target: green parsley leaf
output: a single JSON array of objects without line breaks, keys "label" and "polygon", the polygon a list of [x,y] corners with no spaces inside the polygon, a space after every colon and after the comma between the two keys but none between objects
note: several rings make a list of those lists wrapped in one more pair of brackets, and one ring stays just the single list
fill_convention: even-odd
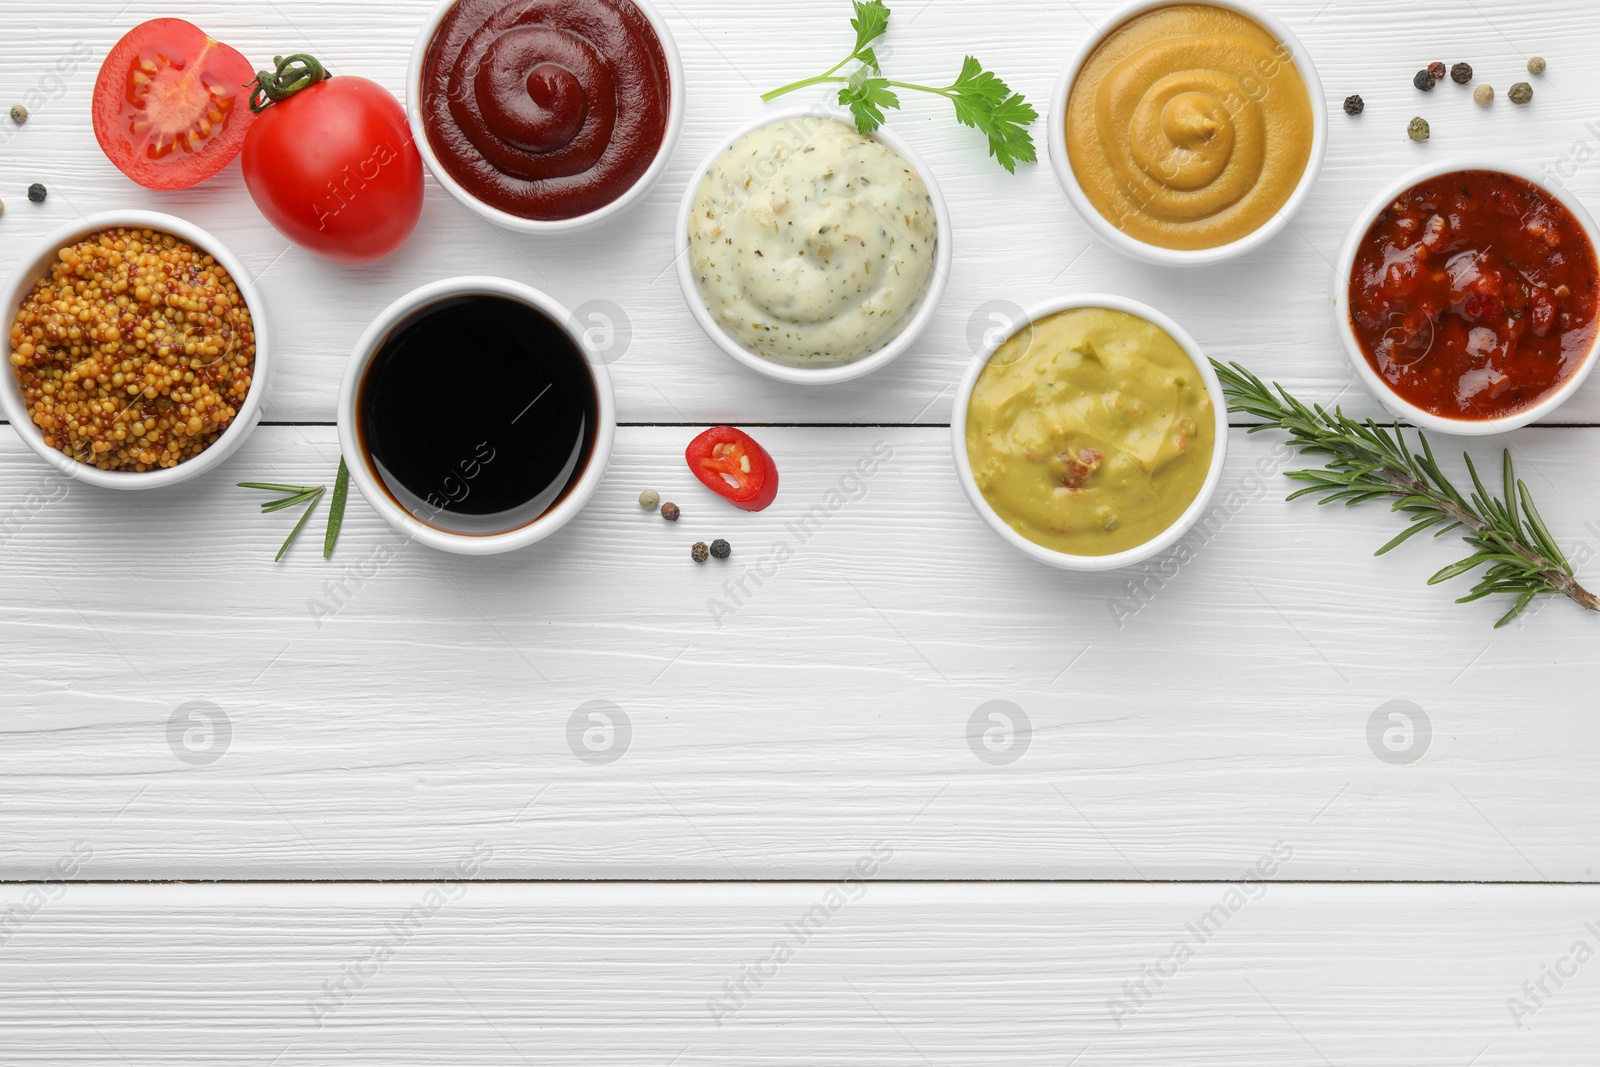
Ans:
[{"label": "green parsley leaf", "polygon": [[[1017,162],[1036,162],[1038,153],[1027,127],[1038,118],[1037,111],[995,74],[984,69],[975,57],[966,56],[956,82],[944,88],[884,78],[876,50],[869,45],[885,33],[891,12],[883,0],[852,0],[855,16],[850,22],[856,33],[855,48],[850,55],[822,73],[787,84],[762,95],[763,102],[819,84],[839,85],[838,102],[850,110],[860,133],[872,133],[885,122],[885,108],[900,108],[897,89],[932,94],[952,101],[958,122],[977,129],[988,138],[989,153],[1009,172],[1014,173]],[[847,75],[839,73],[852,64],[859,64]]]},{"label": "green parsley leaf", "polygon": [[871,133],[886,121],[882,108],[896,108],[900,106],[898,96],[890,89],[888,80],[881,77],[852,77],[847,85],[840,89],[838,97],[840,103],[848,107],[854,116],[858,130],[864,134]]},{"label": "green parsley leaf", "polygon": [[976,58],[968,56],[956,81],[948,91],[958,121],[985,134],[991,155],[1009,172],[1014,173],[1017,161],[1034,162],[1038,158],[1034,142],[1026,127],[1039,118],[1036,111],[1021,94],[1013,93],[1002,79],[983,68]]},{"label": "green parsley leaf", "polygon": [[[852,0],[856,16],[850,21],[857,34],[854,54],[858,56],[865,47],[886,32],[891,11],[882,0]],[[869,64],[876,68],[876,62]]]}]

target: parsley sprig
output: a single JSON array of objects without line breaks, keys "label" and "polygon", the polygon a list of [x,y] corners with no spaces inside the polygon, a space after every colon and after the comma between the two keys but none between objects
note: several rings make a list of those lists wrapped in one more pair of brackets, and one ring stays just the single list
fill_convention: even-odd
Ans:
[{"label": "parsley sprig", "polygon": [[1457,489],[1439,467],[1427,438],[1418,430],[1415,449],[1397,423],[1390,427],[1304,404],[1275,383],[1271,388],[1238,363],[1227,365],[1212,361],[1232,411],[1265,420],[1248,432],[1277,429],[1289,433],[1290,442],[1301,454],[1314,457],[1320,466],[1287,472],[1287,477],[1305,485],[1287,498],[1318,496],[1322,504],[1342,502],[1349,506],[1384,498],[1410,525],[1375,552],[1380,556],[1429,529],[1436,538],[1456,531],[1472,552],[1427,579],[1432,586],[1482,568],[1472,589],[1457,600],[1463,604],[1497,594],[1516,598],[1495,626],[1509,624],[1540,595],[1562,595],[1588,610],[1600,610],[1600,599],[1577,582],[1573,569],[1540,515],[1525,483],[1516,477],[1509,449],[1503,454],[1501,494],[1488,489],[1469,455],[1463,455],[1472,484],[1470,493]]},{"label": "parsley sprig", "polygon": [[[971,56],[965,57],[959,75],[951,85],[936,87],[885,78],[872,43],[886,32],[891,12],[883,0],[853,0],[855,16],[850,22],[856,33],[855,47],[848,56],[821,74],[792,83],[762,95],[764,102],[816,84],[839,84],[838,101],[852,112],[859,132],[870,133],[885,123],[884,109],[901,107],[897,89],[929,93],[951,100],[958,121],[983,133],[988,140],[990,155],[1012,174],[1018,161],[1035,162],[1038,156],[1028,127],[1039,115],[1021,94],[1012,92],[1006,83]],[[852,64],[859,64],[848,76],[839,73]]]}]

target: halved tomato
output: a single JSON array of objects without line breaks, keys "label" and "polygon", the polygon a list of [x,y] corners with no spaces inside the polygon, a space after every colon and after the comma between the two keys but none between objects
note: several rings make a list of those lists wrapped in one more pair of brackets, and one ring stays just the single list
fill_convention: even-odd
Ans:
[{"label": "halved tomato", "polygon": [[254,118],[249,106],[249,87],[256,74],[247,59],[236,50],[213,39],[188,21],[167,17],[144,22],[126,34],[108,54],[96,81],[92,112],[95,134],[105,154],[126,176],[148,188],[166,190],[189,188],[217,174],[239,154],[245,134]]}]

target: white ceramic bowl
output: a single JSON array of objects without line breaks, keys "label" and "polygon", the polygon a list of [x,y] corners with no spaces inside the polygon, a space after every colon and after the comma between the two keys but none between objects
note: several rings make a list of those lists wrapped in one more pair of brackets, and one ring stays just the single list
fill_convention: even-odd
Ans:
[{"label": "white ceramic bowl", "polygon": [[678,214],[675,240],[677,274],[687,305],[700,327],[719,348],[750,369],[775,380],[808,385],[834,384],[859,378],[887,365],[911,347],[933,318],[947,283],[953,260],[953,223],[935,175],[915,151],[897,135],[882,126],[870,136],[907,160],[921,177],[929,193],[939,234],[932,269],[921,303],[900,333],[881,349],[853,362],[819,367],[801,367],[779,364],[747,349],[719,326],[706,306],[695,278],[689,244],[689,220],[701,183],[714,162],[737,140],[766,126],[801,118],[840,121],[855,128],[848,112],[815,106],[773,110],[735,130],[711,151],[690,179]]},{"label": "white ceramic bowl", "polygon": [[1492,419],[1472,420],[1449,418],[1423,410],[1400,397],[1369,363],[1350,323],[1349,280],[1362,241],[1378,215],[1406,190],[1425,180],[1463,170],[1497,171],[1519,177],[1539,187],[1553,200],[1564,206],[1576,218],[1595,250],[1600,255],[1600,234],[1592,217],[1577,198],[1550,186],[1533,167],[1484,157],[1460,156],[1437,161],[1410,171],[1373,198],[1356,219],[1343,244],[1335,270],[1333,311],[1335,328],[1357,377],[1391,413],[1423,429],[1467,436],[1496,434],[1520,427],[1549,415],[1579,389],[1596,363],[1596,352],[1600,347],[1600,330],[1578,369],[1559,388],[1539,402],[1517,413]]},{"label": "white ceramic bowl", "polygon": [[560,220],[540,220],[521,217],[486,204],[460,185],[445,169],[434,152],[427,136],[421,107],[423,72],[426,54],[441,23],[456,4],[456,0],[443,0],[422,28],[412,50],[407,77],[407,113],[414,142],[431,174],[454,198],[485,219],[506,229],[533,234],[556,234],[586,229],[607,222],[640,200],[658,180],[670,161],[682,124],[685,107],[685,84],[681,58],[666,22],[647,0],[630,0],[648,20],[660,42],[669,72],[669,109],[666,129],[659,149],[651,165],[627,191],[609,203],[589,213]]},{"label": "white ceramic bowl", "polygon": [[107,471],[75,460],[46,445],[43,434],[31,421],[19,383],[8,361],[0,375],[0,406],[13,428],[34,451],[63,474],[87,484],[119,490],[149,489],[173,485],[196,477],[220,465],[244,442],[261,418],[270,368],[270,341],[265,302],[242,262],[210,233],[176,216],[150,211],[130,210],[98,213],[69,224],[28,247],[7,276],[0,298],[5,353],[10,356],[9,337],[14,317],[40,278],[45,277],[62,248],[100,231],[120,227],[155,230],[175,236],[211,256],[231,274],[251,314],[257,349],[250,388],[233,422],[208,449],[176,466],[147,472]]},{"label": "white ceramic bowl", "polygon": [[[614,442],[616,415],[613,385],[602,354],[574,327],[571,313],[553,298],[524,284],[502,278],[471,276],[439,280],[406,294],[383,311],[359,339],[342,379],[337,411],[340,447],[353,481],[369,504],[395,529],[411,539],[443,551],[465,555],[492,555],[526,547],[551,535],[575,517],[594,494],[604,476]],[[584,354],[597,397],[597,424],[593,450],[575,487],[554,507],[528,523],[506,532],[479,535],[452,532],[423,522],[399,504],[382,483],[360,441],[357,424],[360,385],[374,357],[393,330],[420,309],[445,299],[467,295],[493,295],[508,298],[536,309],[565,330],[576,347]]]},{"label": "white ceramic bowl", "polygon": [[1311,150],[1301,180],[1283,207],[1260,228],[1234,242],[1206,249],[1186,250],[1159,247],[1132,237],[1101,214],[1085,195],[1072,169],[1066,143],[1067,99],[1084,63],[1108,34],[1139,14],[1174,4],[1178,0],[1134,0],[1110,13],[1081,44],[1056,86],[1047,118],[1050,161],[1059,182],[1076,211],[1096,234],[1116,249],[1136,259],[1167,266],[1198,266],[1226,261],[1249,253],[1277,236],[1308,197],[1322,166],[1327,140],[1327,117],[1322,85],[1310,55],[1290,29],[1262,6],[1247,0],[1204,0],[1207,4],[1233,11],[1254,21],[1273,34],[1292,59],[1303,80],[1311,104],[1313,123]]},{"label": "white ceramic bowl", "polygon": [[[1138,563],[1169,549],[1191,529],[1208,507],[1220,481],[1227,450],[1227,402],[1216,374],[1194,339],[1169,317],[1140,302],[1114,295],[1090,294],[1044,302],[1028,309],[1005,337],[995,337],[969,366],[958,391],[951,419],[952,449],[959,482],[973,508],[1002,539],[1035,560],[1062,569],[1081,571],[1107,571]],[[975,385],[996,350],[1029,325],[1056,313],[1079,308],[1105,308],[1123,312],[1145,319],[1167,332],[1182,348],[1199,371],[1213,403],[1215,422],[1215,442],[1208,474],[1193,502],[1171,526],[1149,541],[1118,553],[1099,556],[1076,555],[1048,548],[1023,537],[998,514],[983,495],[972,472],[966,441],[968,410]]]}]

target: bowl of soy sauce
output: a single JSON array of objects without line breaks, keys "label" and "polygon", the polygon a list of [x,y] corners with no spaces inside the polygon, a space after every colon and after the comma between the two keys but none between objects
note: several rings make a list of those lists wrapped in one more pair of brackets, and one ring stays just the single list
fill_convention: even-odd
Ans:
[{"label": "bowl of soy sauce", "polygon": [[604,474],[615,435],[615,402],[608,370],[562,304],[522,283],[491,277],[459,277],[432,283],[403,296],[383,312],[360,339],[342,380],[338,422],[340,444],[355,485],[382,517],[407,537],[446,552],[477,555],[505,552],[541,541],[573,518],[590,499]]}]

